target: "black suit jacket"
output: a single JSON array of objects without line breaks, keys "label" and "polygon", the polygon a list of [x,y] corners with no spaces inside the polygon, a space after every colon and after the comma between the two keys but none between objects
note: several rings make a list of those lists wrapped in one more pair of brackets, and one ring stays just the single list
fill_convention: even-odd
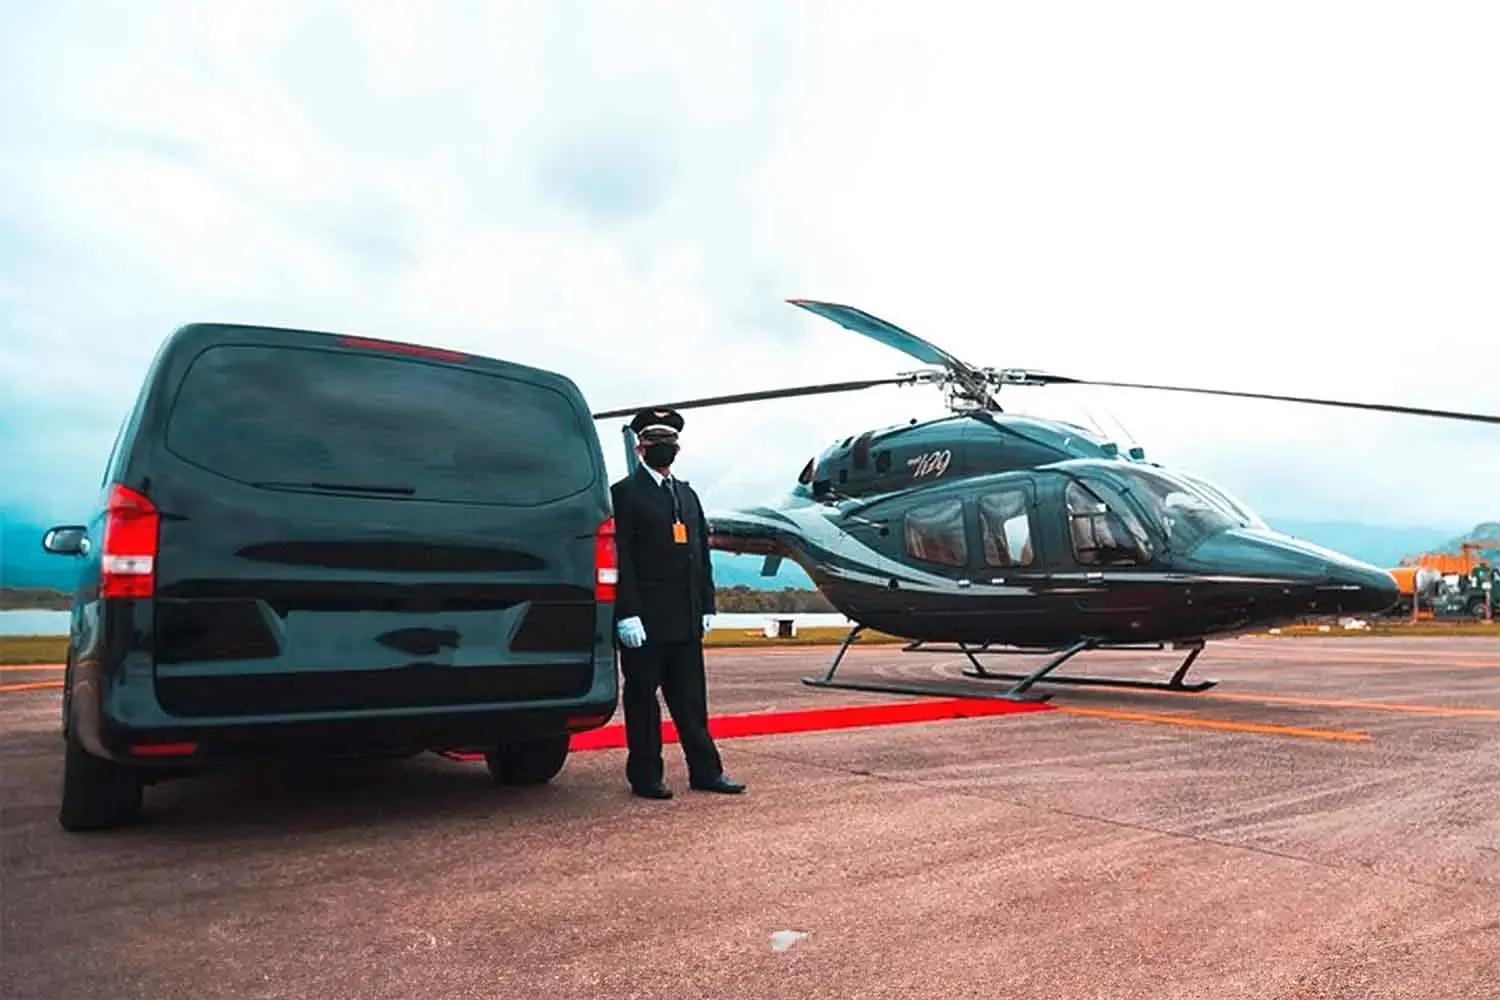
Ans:
[{"label": "black suit jacket", "polygon": [[615,608],[616,621],[639,616],[643,621],[648,645],[702,640],[701,616],[716,611],[707,524],[697,495],[685,481],[673,480],[680,515],[687,530],[687,544],[673,541],[674,508],[672,499],[644,467],[638,467],[634,474],[612,485],[611,492],[615,520],[619,575]]}]

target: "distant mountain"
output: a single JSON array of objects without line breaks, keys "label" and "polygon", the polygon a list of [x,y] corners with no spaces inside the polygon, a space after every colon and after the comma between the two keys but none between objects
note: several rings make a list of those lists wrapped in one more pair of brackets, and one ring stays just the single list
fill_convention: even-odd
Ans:
[{"label": "distant mountain", "polygon": [[1320,521],[1267,517],[1271,527],[1286,534],[1309,541],[1379,567],[1388,568],[1397,566],[1403,557],[1444,550],[1453,533],[1453,528],[1402,527],[1338,521]]},{"label": "distant mountain", "polygon": [[1465,541],[1476,540],[1482,540],[1493,541],[1500,540],[1500,522],[1483,522],[1467,533],[1450,540],[1440,547],[1441,550],[1457,553],[1461,544]]}]

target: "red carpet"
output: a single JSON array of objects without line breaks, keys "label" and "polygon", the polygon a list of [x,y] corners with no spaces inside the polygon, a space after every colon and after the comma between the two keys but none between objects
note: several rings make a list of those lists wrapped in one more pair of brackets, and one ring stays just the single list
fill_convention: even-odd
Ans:
[{"label": "red carpet", "polygon": [[[715,716],[709,722],[710,733],[717,739],[892,725],[1051,710],[1046,703],[1020,703],[992,699],[926,698],[914,701]],[[626,744],[623,721],[572,736],[571,750],[578,751],[624,748]],[[662,723],[663,743],[677,743],[676,727],[668,720]],[[484,759],[478,754],[447,754],[455,759]]]}]

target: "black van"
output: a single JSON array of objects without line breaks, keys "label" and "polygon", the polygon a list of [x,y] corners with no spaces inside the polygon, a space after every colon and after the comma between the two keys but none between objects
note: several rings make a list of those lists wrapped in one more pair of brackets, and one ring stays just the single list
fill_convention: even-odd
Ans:
[{"label": "black van", "polygon": [[561,375],[511,363],[395,342],[272,328],[202,324],[184,327],[165,341],[113,448],[93,524],[51,529],[42,544],[49,551],[82,559],[73,607],[63,710],[66,757],[60,823],[69,830],[116,825],[135,818],[146,782],[221,764],[271,756],[350,755],[481,749],[497,782],[540,784],[559,773],[573,733],[604,725],[618,699],[611,625],[617,567],[606,470],[589,411],[576,385]]}]

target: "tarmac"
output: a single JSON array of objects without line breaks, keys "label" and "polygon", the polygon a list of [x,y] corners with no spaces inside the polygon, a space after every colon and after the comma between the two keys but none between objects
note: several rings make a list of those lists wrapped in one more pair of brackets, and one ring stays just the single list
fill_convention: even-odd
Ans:
[{"label": "tarmac", "polygon": [[[144,822],[125,830],[69,836],[56,825],[61,756],[55,668],[6,668],[0,679],[0,995],[7,998],[138,997],[360,998],[765,997],[1500,998],[1500,639],[1251,639],[1211,644],[1193,671],[1222,682],[1204,694],[1054,686],[1050,711],[722,739],[727,770],[750,786],[739,798],[688,791],[678,747],[666,747],[670,803],[629,796],[619,748],[574,753],[554,783],[535,789],[496,789],[482,766],[435,756],[203,777],[148,788]],[[831,649],[711,650],[709,700],[716,715],[912,702],[911,697],[813,689],[797,681],[826,667]],[[958,679],[962,656],[856,647],[840,671],[850,679]],[[1063,670],[1165,679],[1176,665],[1170,653],[1110,653],[1078,658]]]}]

